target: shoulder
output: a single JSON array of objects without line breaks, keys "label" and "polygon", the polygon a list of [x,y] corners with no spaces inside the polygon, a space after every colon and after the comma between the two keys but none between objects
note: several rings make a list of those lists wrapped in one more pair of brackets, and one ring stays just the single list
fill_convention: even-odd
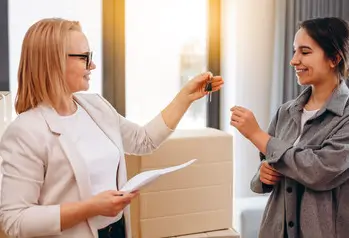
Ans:
[{"label": "shoulder", "polygon": [[9,146],[20,145],[30,148],[38,147],[39,145],[43,146],[43,142],[47,141],[47,137],[49,130],[45,120],[39,108],[34,108],[20,114],[8,126],[1,137],[1,148]]},{"label": "shoulder", "polygon": [[6,131],[39,131],[43,128],[47,128],[44,117],[38,107],[36,107],[20,114],[13,120],[7,128]]},{"label": "shoulder", "polygon": [[288,101],[280,106],[277,111],[275,115],[275,117],[280,117],[281,115],[281,117],[289,114],[289,111],[290,107],[294,105],[295,101],[296,100],[291,100],[289,101]]},{"label": "shoulder", "polygon": [[290,100],[280,106],[280,111],[285,112],[283,111],[288,111],[290,107],[294,105],[295,103],[295,99],[291,100]]}]

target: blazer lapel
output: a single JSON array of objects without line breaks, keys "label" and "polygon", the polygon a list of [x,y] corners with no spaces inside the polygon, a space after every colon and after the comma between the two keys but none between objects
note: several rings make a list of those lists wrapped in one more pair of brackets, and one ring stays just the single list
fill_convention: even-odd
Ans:
[{"label": "blazer lapel", "polygon": [[[114,113],[110,110],[108,105],[103,105],[101,99],[93,100],[88,100],[82,95],[75,95],[74,98],[86,111],[100,128],[106,135],[115,145],[118,149],[120,153],[120,159],[117,174],[117,181],[118,189],[122,188],[127,181],[126,164],[125,159],[123,155],[124,153],[122,144],[121,137],[117,123],[117,119]],[[110,112],[105,109],[106,107]],[[91,97],[91,95],[88,96]]]},{"label": "blazer lapel", "polygon": [[[119,149],[120,155],[120,159],[119,164],[117,170],[117,176],[116,180],[118,189],[121,189],[127,181],[127,172],[126,165],[122,143],[121,135],[119,130],[118,119],[115,113],[110,110],[109,106],[101,99],[97,96],[91,100],[86,99],[93,95],[84,96],[81,94],[79,95],[74,95],[74,98],[79,105],[84,108],[91,117],[99,127],[106,135],[115,145]],[[131,233],[130,220],[130,209],[128,205],[124,210],[126,221],[126,234],[128,238],[132,237]]]},{"label": "blazer lapel", "polygon": [[87,101],[83,96],[78,96],[74,95],[74,99],[79,105],[85,109],[85,110],[91,117],[97,125],[117,147],[119,149],[120,153],[124,153],[123,152],[121,144],[121,140],[118,131],[117,133],[118,128],[113,125],[116,125],[116,121],[115,116],[108,116],[109,114],[104,111],[101,107],[101,103],[96,100],[91,100]]},{"label": "blazer lapel", "polygon": [[85,165],[84,160],[75,148],[74,144],[74,140],[65,132],[66,128],[64,128],[60,120],[59,116],[54,109],[46,106],[41,105],[40,107],[42,112],[42,114],[45,119],[48,126],[52,133],[58,135],[58,139],[62,148],[62,149],[70,163],[74,172],[78,187],[81,198],[83,200],[91,197],[92,195],[90,180],[86,164]]}]

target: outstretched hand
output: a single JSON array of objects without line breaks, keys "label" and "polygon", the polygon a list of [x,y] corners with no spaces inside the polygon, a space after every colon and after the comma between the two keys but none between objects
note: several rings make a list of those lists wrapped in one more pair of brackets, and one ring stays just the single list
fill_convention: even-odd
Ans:
[{"label": "outstretched hand", "polygon": [[196,76],[192,79],[184,86],[180,92],[181,94],[189,99],[189,102],[192,102],[201,98],[208,94],[210,92],[205,92],[205,87],[208,81],[211,80],[212,86],[212,93],[221,89],[224,83],[224,82],[221,76],[213,76],[211,72],[207,72]]}]

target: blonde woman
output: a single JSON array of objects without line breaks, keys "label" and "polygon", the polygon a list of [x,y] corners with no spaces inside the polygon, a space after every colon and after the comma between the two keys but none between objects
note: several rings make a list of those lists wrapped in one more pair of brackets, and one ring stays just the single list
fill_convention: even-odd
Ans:
[{"label": "blonde woman", "polygon": [[[78,22],[61,19],[44,19],[32,25],[24,37],[18,75],[19,86],[15,106],[18,116],[3,135],[0,148],[0,154],[3,160],[2,168],[3,178],[1,195],[2,203],[0,209],[1,226],[8,235],[16,237],[78,237],[89,238],[106,237],[131,238],[130,222],[128,204],[138,194],[117,191],[126,183],[126,173],[124,153],[141,154],[153,152],[170,134],[192,102],[205,96],[204,87],[211,74],[203,73],[188,82],[165,109],[143,127],[130,122],[118,114],[104,98],[95,94],[77,94],[78,91],[86,91],[89,87],[90,74],[95,67],[87,40]],[[213,91],[219,90],[223,84],[221,76],[215,76],[212,83]]]}]

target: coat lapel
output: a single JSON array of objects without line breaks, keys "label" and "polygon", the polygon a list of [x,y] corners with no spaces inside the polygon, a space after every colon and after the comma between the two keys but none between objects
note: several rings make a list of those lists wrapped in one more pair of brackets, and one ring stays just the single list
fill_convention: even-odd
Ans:
[{"label": "coat lapel", "polygon": [[42,114],[45,119],[48,126],[52,133],[58,135],[58,139],[60,143],[62,149],[70,163],[74,172],[81,199],[83,200],[91,197],[92,194],[91,189],[90,181],[86,164],[85,164],[84,160],[75,148],[74,144],[74,140],[66,133],[66,129],[62,124],[58,114],[54,109],[47,106],[40,105]]},{"label": "coat lapel", "polygon": [[117,132],[118,128],[116,125],[116,120],[115,115],[111,115],[111,114],[106,112],[106,110],[103,110],[105,106],[100,104],[102,103],[101,102],[96,100],[86,100],[83,96],[79,96],[75,95],[74,98],[77,103],[87,112],[97,125],[115,145],[119,149],[120,153],[123,153],[121,142],[120,133]]},{"label": "coat lapel", "polygon": [[[126,166],[125,159],[123,155],[124,154],[120,132],[119,133],[118,119],[112,110],[109,110],[107,103],[102,103],[101,99],[93,98],[93,100],[87,100],[91,95],[86,96],[80,95],[74,95],[74,99],[91,117],[97,125],[115,145],[120,150],[120,161],[117,174],[118,190],[126,183],[127,179]],[[59,116],[53,108],[41,105],[40,107],[43,115],[50,130],[54,134],[58,135],[60,144],[72,167],[75,174],[76,180],[80,195],[82,200],[90,198],[92,195],[91,186],[87,167],[84,160],[74,146],[74,139],[69,136],[61,122]],[[129,213],[129,207],[126,207],[124,211],[127,222],[126,224],[127,230],[127,237],[131,238],[131,233]],[[89,218],[90,227],[93,227],[91,221]],[[97,236],[94,230],[91,228],[94,233],[95,237]]]},{"label": "coat lapel", "polygon": [[[75,95],[74,98],[86,111],[100,128],[112,142],[113,142],[120,152],[120,158],[117,175],[117,179],[118,189],[122,188],[122,186],[127,182],[126,164],[125,159],[123,155],[124,153],[120,134],[118,125],[117,124],[117,119],[113,111],[109,108],[107,104],[103,102],[100,98],[94,98],[94,100],[89,100],[81,94],[82,95]],[[91,95],[88,96],[91,97]]]},{"label": "coat lapel", "polygon": [[[75,101],[79,103],[86,111],[100,128],[110,139],[120,151],[120,160],[119,162],[116,181],[118,186],[118,189],[122,188],[127,181],[127,172],[126,165],[122,143],[121,134],[119,130],[118,118],[116,112],[112,110],[106,102],[101,98],[97,95],[92,100],[87,100],[93,96],[91,95],[78,94],[74,96]],[[132,238],[130,212],[130,207],[128,206],[124,209],[124,213],[126,221],[126,238]]]}]

